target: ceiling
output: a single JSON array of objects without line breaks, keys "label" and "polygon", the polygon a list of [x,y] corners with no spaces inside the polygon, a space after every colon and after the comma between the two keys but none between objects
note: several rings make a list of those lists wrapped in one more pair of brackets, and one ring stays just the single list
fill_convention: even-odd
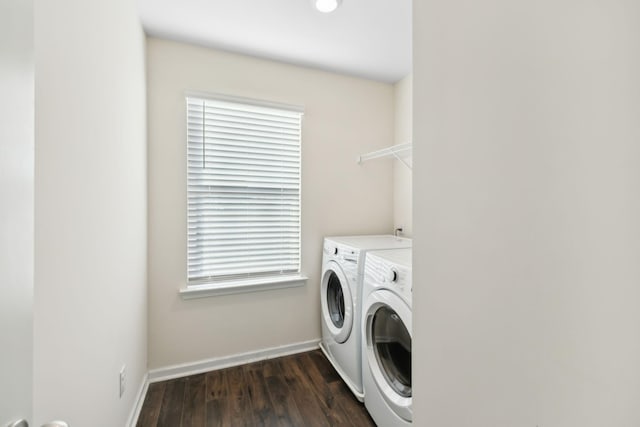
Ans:
[{"label": "ceiling", "polygon": [[391,83],[398,81],[411,72],[411,0],[343,0],[342,4],[334,13],[326,14],[314,10],[311,0],[138,0],[138,9],[143,26],[148,35],[202,45],[229,51]]}]

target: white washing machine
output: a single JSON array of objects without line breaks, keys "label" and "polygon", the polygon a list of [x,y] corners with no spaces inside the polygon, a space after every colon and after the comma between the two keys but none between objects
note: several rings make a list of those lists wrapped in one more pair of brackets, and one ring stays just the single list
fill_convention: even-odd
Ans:
[{"label": "white washing machine", "polygon": [[411,364],[412,320],[412,286],[411,249],[368,252],[365,264],[363,290],[362,327],[362,356],[364,403],[366,408],[377,425],[383,427],[408,426],[412,425],[412,387]]},{"label": "white washing machine", "polygon": [[328,237],[324,239],[321,282],[320,286],[321,298],[321,307],[322,339],[320,348],[358,400],[363,401],[361,340],[361,318],[363,273],[366,253],[371,250],[403,248],[411,247],[411,240],[390,235],[374,235],[370,236],[356,236]]}]

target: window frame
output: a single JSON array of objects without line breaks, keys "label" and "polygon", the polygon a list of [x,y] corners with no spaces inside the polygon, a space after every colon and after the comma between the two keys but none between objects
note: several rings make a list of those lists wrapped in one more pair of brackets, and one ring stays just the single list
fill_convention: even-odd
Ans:
[{"label": "window frame", "polygon": [[[299,208],[298,221],[298,271],[290,273],[256,274],[247,277],[215,278],[210,277],[194,279],[189,279],[189,252],[188,243],[185,251],[186,283],[179,291],[183,299],[199,298],[212,296],[286,288],[305,285],[307,278],[302,272],[302,133],[302,125],[301,123],[298,142],[299,146],[298,201]],[[188,111],[190,98],[232,103],[253,107],[273,109],[300,114],[301,122],[305,111],[303,107],[260,100],[214,93],[187,91],[184,95],[184,113],[185,161],[186,166],[185,177],[185,206],[186,210],[185,233],[188,242],[189,214],[189,167],[187,154],[189,149],[188,135]]]}]

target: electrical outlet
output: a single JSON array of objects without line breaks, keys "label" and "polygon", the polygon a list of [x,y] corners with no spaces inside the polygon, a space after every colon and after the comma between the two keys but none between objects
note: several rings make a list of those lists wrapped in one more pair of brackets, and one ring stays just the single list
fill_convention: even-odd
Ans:
[{"label": "electrical outlet", "polygon": [[123,365],[119,373],[119,397],[122,397],[125,391],[126,385],[126,365]]}]

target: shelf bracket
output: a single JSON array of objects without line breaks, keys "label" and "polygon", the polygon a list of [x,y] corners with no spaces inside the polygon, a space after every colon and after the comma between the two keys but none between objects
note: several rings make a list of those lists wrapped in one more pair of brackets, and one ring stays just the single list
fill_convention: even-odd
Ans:
[{"label": "shelf bracket", "polygon": [[406,143],[400,144],[389,147],[362,155],[357,158],[357,162],[360,164],[366,161],[379,158],[389,157],[393,157],[398,160],[408,168],[412,171],[412,167],[403,157],[411,156],[412,146],[411,141]]}]

